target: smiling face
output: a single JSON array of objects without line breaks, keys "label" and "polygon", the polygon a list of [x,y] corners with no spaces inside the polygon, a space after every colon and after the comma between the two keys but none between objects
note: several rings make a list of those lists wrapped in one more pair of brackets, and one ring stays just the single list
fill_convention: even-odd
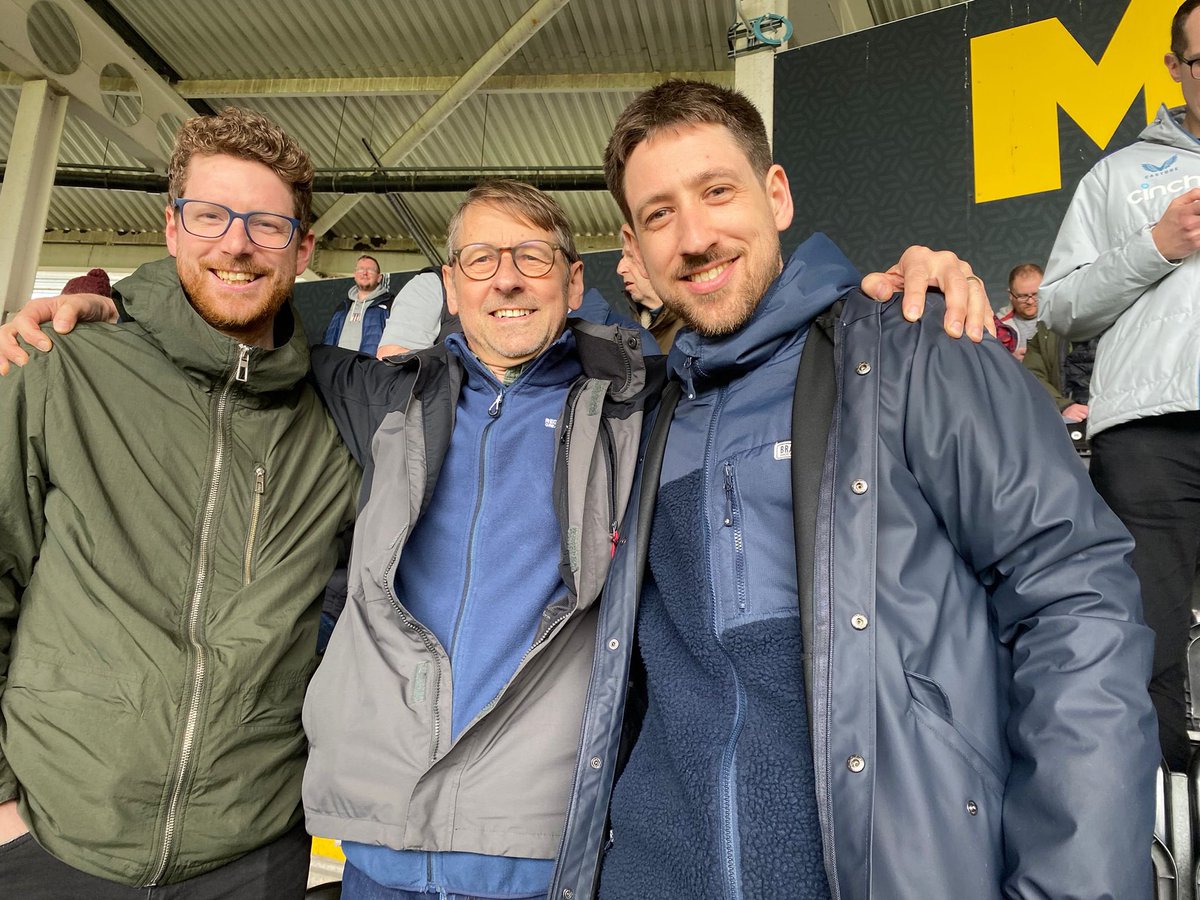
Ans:
[{"label": "smiling face", "polygon": [[[297,273],[305,268],[313,250],[314,234],[296,235],[286,249],[269,251],[251,242],[242,220],[234,220],[221,238],[201,238],[187,232],[171,207],[167,208],[165,233],[168,250],[176,259],[178,273],[187,297],[204,321],[222,333],[241,342],[259,346],[271,346],[274,318],[292,291]],[[187,166],[183,197],[223,204],[238,212],[259,211],[294,216],[293,190],[273,171],[261,163],[222,154],[193,156]]]},{"label": "smiling face", "polygon": [[782,266],[778,233],[791,223],[793,207],[786,175],[778,164],[770,167],[764,176],[755,172],[745,153],[723,125],[703,124],[660,130],[636,146],[628,156],[624,174],[624,190],[634,227],[623,226],[626,250],[644,273],[665,306],[702,335],[716,337],[733,333],[744,325]]},{"label": "smiling face", "polygon": [[[510,252],[502,252],[496,275],[479,282],[466,277],[458,264],[442,267],[448,309],[459,316],[469,349],[501,379],[506,369],[534,359],[562,334],[568,311],[579,308],[583,295],[582,262],[568,263],[561,251],[555,251],[553,268],[544,276],[535,279],[524,275],[515,267]],[[554,245],[556,237],[495,204],[477,201],[465,209],[457,236],[458,249],[473,243],[486,243],[498,247],[511,247],[528,240],[542,240]]]}]

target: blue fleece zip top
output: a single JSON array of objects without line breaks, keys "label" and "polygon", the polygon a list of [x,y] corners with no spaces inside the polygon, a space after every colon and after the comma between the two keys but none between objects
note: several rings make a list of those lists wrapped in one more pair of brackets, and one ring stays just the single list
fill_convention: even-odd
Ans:
[{"label": "blue fleece zip top", "polygon": [[[450,334],[445,343],[463,361],[464,375],[451,442],[425,515],[418,521],[398,563],[395,594],[410,614],[432,632],[452,660],[452,690],[452,737],[454,741],[503,689],[531,646],[543,609],[567,592],[559,573],[560,531],[553,508],[552,481],[556,449],[555,426],[572,383],[582,375],[572,332],[567,331],[526,369],[513,384],[505,388],[468,348],[462,334]],[[344,848],[350,862],[380,884],[417,891],[431,890],[493,898],[528,897],[544,894],[553,870],[553,860],[492,857],[471,853],[406,851],[348,843]]]}]

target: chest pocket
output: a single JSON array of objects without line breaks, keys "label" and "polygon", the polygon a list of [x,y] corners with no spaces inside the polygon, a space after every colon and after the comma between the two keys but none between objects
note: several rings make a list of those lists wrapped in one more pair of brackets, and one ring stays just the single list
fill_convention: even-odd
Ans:
[{"label": "chest pocket", "polygon": [[795,559],[791,505],[790,443],[783,441],[755,447],[721,460],[715,469],[711,495],[711,573],[722,630],[762,619],[798,615]]}]

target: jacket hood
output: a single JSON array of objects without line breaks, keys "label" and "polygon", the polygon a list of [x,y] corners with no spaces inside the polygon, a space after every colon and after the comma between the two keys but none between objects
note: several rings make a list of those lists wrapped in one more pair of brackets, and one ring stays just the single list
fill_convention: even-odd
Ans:
[{"label": "jacket hood", "polygon": [[706,338],[691,330],[680,333],[668,357],[670,375],[683,382],[690,392],[731,380],[771,358],[782,343],[792,337],[844,294],[861,283],[861,275],[828,237],[818,231],[796,249],[762,298],[748,322],[735,333],[718,338]]},{"label": "jacket hood", "polygon": [[[372,307],[393,298],[384,280],[372,291],[368,295],[366,299]],[[351,284],[348,290],[347,299],[347,303],[351,304],[358,301],[357,293],[358,289],[356,284]]]},{"label": "jacket hood", "polygon": [[[174,258],[168,257],[140,267],[117,285],[115,290],[123,321],[135,321],[146,334],[186,375],[210,388],[225,381],[235,372],[242,344],[217,331],[202,320],[186,297],[179,279]],[[241,387],[246,393],[264,395],[290,389],[306,376],[309,359],[307,341],[289,300],[277,315],[275,323],[275,349],[250,348],[247,378]]]},{"label": "jacket hood", "polygon": [[1141,140],[1173,147],[1191,152],[1200,152],[1200,140],[1188,132],[1184,127],[1184,118],[1186,111],[1186,105],[1168,109],[1164,104],[1159,109],[1153,121],[1148,124],[1139,135]]}]

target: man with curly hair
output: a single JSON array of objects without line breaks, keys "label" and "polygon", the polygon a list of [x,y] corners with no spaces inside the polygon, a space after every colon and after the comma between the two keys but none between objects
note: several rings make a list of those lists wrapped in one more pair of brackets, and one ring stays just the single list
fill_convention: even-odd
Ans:
[{"label": "man with curly hair", "polygon": [[352,520],[357,470],[313,390],[306,385],[308,346],[288,303],[295,277],[311,256],[311,161],[294,140],[258,113],[231,109],[184,124],[171,157],[165,235],[172,258],[145,265],[120,285],[121,324],[92,323],[58,339],[57,352],[38,356],[0,383],[0,606],[0,882],[5,896],[27,898],[277,898],[303,895],[310,853],[298,800],[306,749],[299,721],[304,689],[314,664],[319,594],[334,562],[334,539]]}]

